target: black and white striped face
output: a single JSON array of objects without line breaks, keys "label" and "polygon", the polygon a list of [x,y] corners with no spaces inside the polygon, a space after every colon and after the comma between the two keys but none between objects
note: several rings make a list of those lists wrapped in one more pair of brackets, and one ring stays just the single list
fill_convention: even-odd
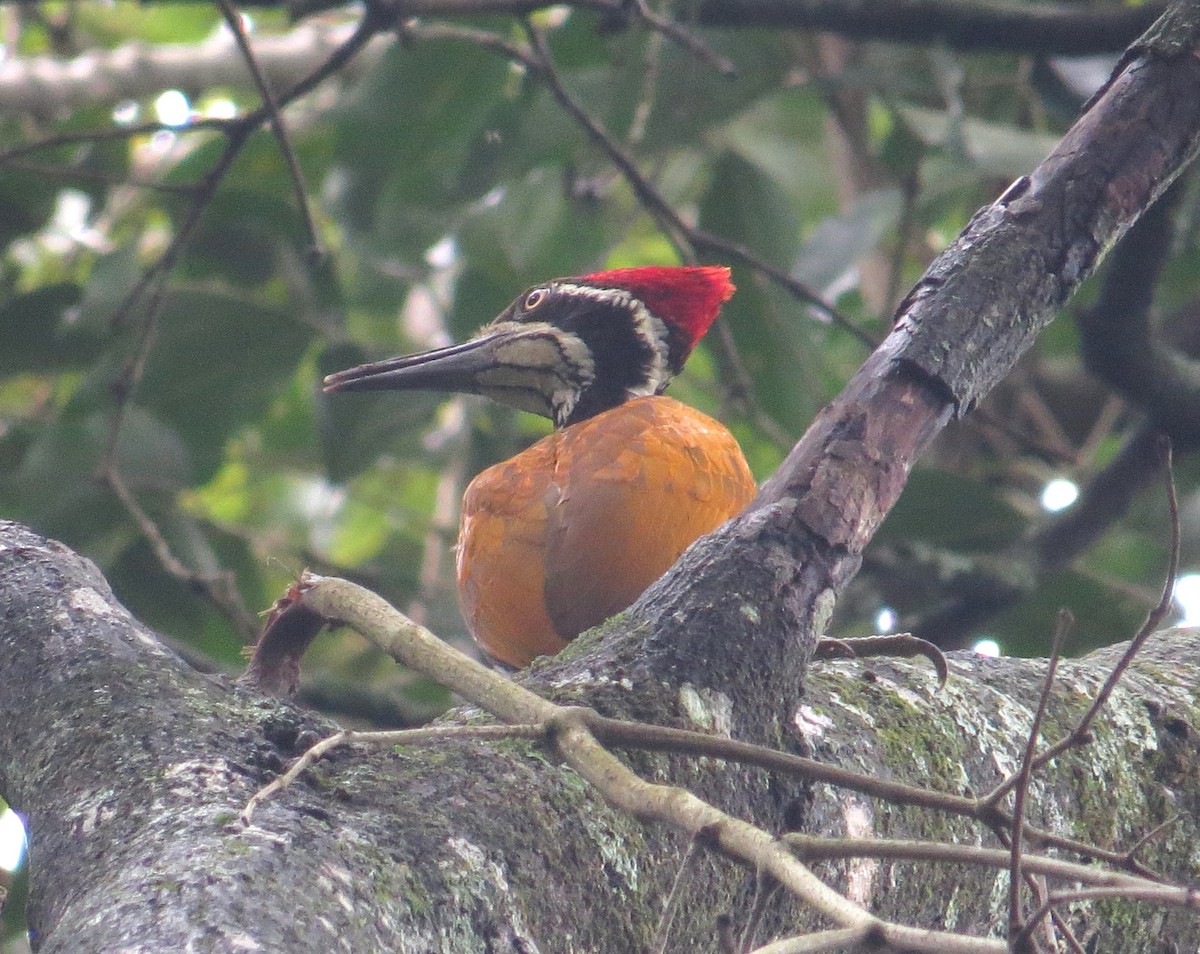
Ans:
[{"label": "black and white striped face", "polygon": [[481,380],[481,392],[499,401],[551,417],[560,426],[580,421],[636,397],[660,393],[680,370],[689,350],[684,335],[651,313],[640,300],[624,289],[603,287],[566,280],[532,287],[480,333],[479,340],[501,335],[505,337],[503,364],[487,375],[498,387]]},{"label": "black and white striped face", "polygon": [[470,341],[440,349],[366,364],[326,377],[326,392],[414,389],[435,389],[485,395],[501,403],[551,418],[560,427],[580,421],[636,397],[660,393],[682,366],[692,346],[686,332],[652,314],[645,304],[628,290],[577,280],[560,280],[529,289]]}]

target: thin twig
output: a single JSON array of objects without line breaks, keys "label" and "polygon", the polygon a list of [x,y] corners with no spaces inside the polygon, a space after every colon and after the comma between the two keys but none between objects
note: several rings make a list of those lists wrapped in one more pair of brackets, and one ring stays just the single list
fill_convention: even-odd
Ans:
[{"label": "thin twig", "polygon": [[671,928],[679,907],[684,889],[694,872],[695,866],[699,858],[702,834],[690,839],[678,866],[664,909],[660,918],[651,949],[655,954],[665,954],[669,941]]},{"label": "thin twig", "polygon": [[148,267],[109,318],[113,330],[119,330],[140,300],[148,295],[144,317],[137,336],[133,356],[126,361],[111,387],[116,399],[116,407],[109,425],[108,441],[99,468],[100,472],[114,475],[118,472],[117,451],[120,433],[134,392],[141,380],[156,337],[157,323],[168,277],[213,197],[219,184],[237,156],[253,127],[246,122],[228,127],[226,148],[197,185],[193,201],[167,247],[155,262]]},{"label": "thin twig", "polygon": [[662,69],[663,49],[666,39],[662,33],[653,33],[648,37],[643,58],[641,93],[634,107],[626,140],[629,147],[635,147],[643,141],[651,114],[657,101],[657,93]]},{"label": "thin twig", "polygon": [[737,70],[732,61],[713,50],[695,35],[673,19],[658,14],[651,10],[646,0],[634,0],[634,8],[639,18],[652,28],[726,77],[733,78],[737,76]]},{"label": "thin twig", "polygon": [[1025,943],[1042,920],[1062,905],[1081,901],[1115,899],[1135,901],[1192,909],[1200,908],[1200,891],[1194,888],[1159,885],[1148,885],[1136,887],[1093,887],[1060,892],[1051,894],[1045,903],[1033,913],[1021,933],[1012,940],[1013,949],[1018,950],[1017,944]]},{"label": "thin twig", "polygon": [[134,176],[121,176],[109,175],[95,170],[63,165],[49,165],[45,163],[18,159],[0,159],[0,165],[9,170],[28,173],[48,179],[71,182],[81,182],[109,186],[127,186],[135,188],[160,192],[164,194],[190,196],[196,192],[196,185],[188,183],[170,183]]},{"label": "thin twig", "polygon": [[[212,199],[221,181],[239,154],[254,127],[244,120],[226,127],[226,147],[211,167],[194,187],[194,198],[167,247],[155,262],[149,266],[111,315],[109,321],[114,330],[119,330],[142,298],[173,270],[187,243]],[[146,328],[150,328],[157,316],[157,306],[162,297],[160,292],[152,296],[147,308]],[[123,392],[131,390],[138,378],[131,378],[119,384]]]},{"label": "thin twig", "polygon": [[1074,934],[1062,913],[1055,908],[1051,912],[1051,917],[1058,932],[1059,937],[1067,941],[1071,954],[1088,954],[1087,950]]},{"label": "thin twig", "polygon": [[1132,862],[1140,851],[1168,829],[1178,823],[1183,817],[1182,813],[1176,813],[1151,829],[1143,835],[1128,849],[1126,856]]},{"label": "thin twig", "polygon": [[739,948],[740,954],[745,954],[750,951],[755,942],[759,928],[768,906],[779,890],[779,883],[760,870],[755,872],[755,890],[741,938]]},{"label": "thin twig", "polygon": [[[531,23],[525,23],[531,46],[526,48],[488,31],[443,24],[406,25],[405,35],[424,40],[457,40],[470,43],[520,63],[532,74],[541,77],[557,101],[616,168],[632,189],[640,204],[653,219],[684,261],[696,261],[698,249],[743,265],[761,274],[782,287],[794,298],[816,309],[821,315],[849,332],[870,349],[878,343],[813,290],[743,246],[694,227],[685,222],[638,167],[636,162],[599,121],[590,115],[563,86],[543,36]],[[788,446],[792,443],[765,411],[755,408],[752,416],[757,427],[778,443]],[[724,347],[725,367],[733,370],[738,388],[748,396],[751,392],[740,375],[731,338],[722,326],[720,345]]]},{"label": "thin twig", "polygon": [[260,66],[247,36],[243,19],[231,0],[217,0],[218,5],[240,51],[262,100],[262,109],[266,111],[271,127],[286,165],[309,243],[309,261],[316,261],[324,256],[324,250],[317,231],[302,172],[276,97]]},{"label": "thin twig", "polygon": [[795,444],[795,436],[780,425],[753,397],[754,387],[753,379],[746,367],[728,321],[717,322],[715,338],[711,332],[708,340],[725,384],[726,398],[750,418],[750,423],[785,453]]},{"label": "thin twig", "polygon": [[[223,611],[243,634],[252,637],[257,627],[237,593],[231,577],[210,578],[191,573],[173,555],[162,534],[122,479],[117,455],[120,433],[153,347],[167,281],[224,178],[253,132],[266,120],[277,121],[281,102],[285,104],[304,94],[347,63],[375,35],[386,27],[388,21],[378,5],[369,5],[355,32],[318,67],[294,86],[279,102],[274,100],[264,82],[260,88],[265,100],[262,106],[232,121],[197,121],[186,128],[217,128],[226,135],[225,148],[200,180],[192,186],[192,200],[167,247],[142,274],[110,317],[112,328],[119,329],[145,298],[144,314],[132,353],[112,386],[117,405],[109,424],[109,436],[97,470],[142,530],[168,573],[196,586]],[[240,44],[246,42],[239,17],[226,0],[221,5]],[[139,127],[128,127],[97,138],[114,138],[135,134]],[[302,204],[314,241],[315,233],[306,202]],[[287,155],[289,148],[278,124],[277,134]],[[251,71],[259,78],[253,58],[249,57]],[[52,141],[43,140],[37,148],[48,148]],[[293,179],[302,194],[300,179]]]},{"label": "thin twig", "polygon": [[133,125],[83,131],[71,131],[44,137],[36,141],[15,146],[0,152],[0,163],[6,163],[32,153],[64,146],[132,138],[162,132],[168,132],[179,135],[202,131],[225,132],[239,120],[222,118],[197,118],[188,120],[186,125],[178,126],[160,122],[149,122]]},{"label": "thin twig", "polygon": [[[1001,831],[1011,828],[1011,815],[983,798],[973,798],[918,787],[753,744],[692,731],[613,719],[590,713],[587,723],[599,740],[614,747],[704,756],[825,783],[900,805],[938,810],[979,821]],[[1143,877],[1155,878],[1154,873],[1127,857],[1126,853],[1102,848],[1026,823],[1023,827],[1026,836],[1038,843],[1116,866],[1122,866]]]},{"label": "thin twig", "polygon": [[206,575],[191,570],[176,557],[161,530],[140,504],[118,470],[111,465],[104,468],[98,475],[107,485],[138,526],[164,570],[191,589],[200,591],[229,619],[234,628],[246,638],[252,638],[258,627],[258,621],[243,603],[232,574],[228,572]]},{"label": "thin twig", "polygon": [[[1011,815],[988,801],[918,787],[753,744],[692,731],[624,721],[591,714],[587,722],[600,741],[615,747],[706,756],[833,785],[900,805],[938,810],[979,821],[995,828],[1005,829],[1011,826]],[[1026,836],[1040,843],[1114,865],[1127,863],[1126,853],[1101,848],[1026,823],[1023,827]],[[1144,876],[1151,874],[1133,862],[1126,866]]]},{"label": "thin twig", "polygon": [[[1167,493],[1171,533],[1169,546],[1168,565],[1159,601],[1150,612],[1107,678],[1089,707],[1070,733],[1035,757],[1033,768],[1037,770],[1068,749],[1084,743],[1088,740],[1092,725],[1114,690],[1145,643],[1171,612],[1179,565],[1180,535],[1179,509],[1171,462],[1171,447],[1169,439],[1164,436],[1160,439],[1159,448]],[[1015,773],[982,798],[984,802],[994,804],[1016,785],[1017,779]]]},{"label": "thin twig", "polygon": [[753,268],[787,289],[793,296],[818,309],[828,318],[852,333],[871,348],[877,344],[819,295],[784,271],[769,264],[742,246],[688,225],[641,172],[633,159],[616,141],[607,130],[580,105],[563,86],[542,33],[527,21],[526,28],[533,51],[533,56],[526,55],[522,61],[541,76],[560,105],[604,152],[630,185],[642,206],[651,214],[685,260],[694,258],[696,248],[703,247]]},{"label": "thin twig", "polygon": [[526,18],[524,26],[532,52],[524,55],[524,65],[537,72],[559,104],[606,154],[630,185],[642,206],[656,221],[659,227],[685,259],[694,256],[688,228],[678,214],[641,172],[633,158],[622,148],[604,126],[597,120],[567,91],[560,78],[551,53],[542,32]]},{"label": "thin twig", "polygon": [[917,929],[878,918],[820,880],[784,844],[764,830],[724,812],[685,789],[645,781],[600,744],[589,725],[590,711],[557,705],[508,680],[447,645],[373,593],[343,580],[306,576],[294,590],[297,605],[327,621],[340,621],[356,630],[393,658],[427,675],[509,723],[546,723],[551,742],[566,764],[594,786],[608,805],[643,821],[660,823],[694,838],[703,833],[722,854],[763,871],[797,897],[839,926],[861,930],[864,937],[878,938],[880,945],[953,954],[1005,954],[1004,943],[950,932]]},{"label": "thin twig", "polygon": [[317,742],[298,757],[284,774],[279,776],[254,794],[240,813],[239,820],[244,827],[250,825],[255,811],[263,802],[288,788],[307,769],[337,748],[356,743],[375,745],[425,745],[444,740],[511,739],[515,738],[536,740],[546,736],[545,726],[520,724],[472,726],[429,726],[416,729],[379,731],[342,730]]},{"label": "thin twig", "polygon": [[[527,21],[526,28],[532,48],[524,48],[488,31],[442,24],[423,24],[406,26],[406,35],[422,39],[452,39],[470,43],[521,63],[530,73],[541,77],[557,101],[616,168],[632,189],[640,204],[653,219],[684,261],[696,261],[698,249],[743,265],[761,274],[782,287],[794,298],[812,307],[829,320],[846,330],[870,349],[878,343],[813,290],[743,246],[694,227],[685,222],[638,167],[636,162],[608,131],[581,106],[562,84],[542,34]],[[718,351],[726,358],[721,366],[733,372],[737,389],[749,399],[750,390],[728,329],[721,325]],[[751,415],[755,426],[777,443],[788,448],[792,442],[766,412],[751,401]]]},{"label": "thin twig", "polygon": [[[857,858],[974,866],[1003,870],[1011,865],[1011,852],[1007,849],[925,840],[841,837],[822,837],[793,832],[783,835],[782,839],[806,861],[839,860]],[[1022,866],[1028,872],[1056,880],[1098,886],[1120,887],[1124,885],[1144,887],[1161,884],[1154,880],[1116,870],[1102,868],[1092,864],[1083,864],[1045,855],[1024,853]]]},{"label": "thin twig", "polygon": [[1040,730],[1053,688],[1055,676],[1065,638],[1073,623],[1073,617],[1066,609],[1059,611],[1052,642],[1051,650],[1041,696],[1029,732],[1015,788],[1011,831],[1009,895],[1009,938],[1020,934],[1022,926],[1020,898],[1020,888],[1022,880],[1022,838],[1025,814],[1025,806]]},{"label": "thin twig", "polygon": [[[159,275],[171,271],[192,231],[226,173],[253,131],[272,116],[270,109],[265,104],[235,120],[223,121],[218,126],[227,136],[227,146],[197,186],[198,194],[167,249],[146,272],[117,309],[112,320],[114,325],[120,324]],[[297,83],[276,102],[276,110],[310,91],[349,62],[373,37],[387,27],[388,15],[378,4],[368,4],[355,32],[318,67]],[[199,121],[188,125],[195,129],[206,124]]]},{"label": "thin twig", "polygon": [[835,324],[847,331],[872,351],[879,343],[872,335],[860,329],[844,314],[786,271],[771,264],[744,246],[702,229],[689,229],[689,236],[695,245],[713,255],[735,260],[760,273],[782,287],[796,299],[812,307]]}]

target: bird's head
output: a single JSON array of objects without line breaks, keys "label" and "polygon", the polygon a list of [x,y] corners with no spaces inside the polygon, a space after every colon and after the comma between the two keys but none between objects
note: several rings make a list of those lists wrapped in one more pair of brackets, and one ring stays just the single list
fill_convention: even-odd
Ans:
[{"label": "bird's head", "polygon": [[551,281],[531,287],[474,337],[462,344],[359,366],[325,377],[326,392],[402,389],[433,389],[485,395],[501,403],[549,417],[560,427],[582,420],[636,397],[660,393],[678,372],[734,290],[727,267],[632,267]]}]

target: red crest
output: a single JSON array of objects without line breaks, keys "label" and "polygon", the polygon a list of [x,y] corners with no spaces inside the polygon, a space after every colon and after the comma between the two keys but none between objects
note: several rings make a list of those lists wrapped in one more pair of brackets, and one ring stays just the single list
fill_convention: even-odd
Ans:
[{"label": "red crest", "polygon": [[686,333],[692,347],[701,339],[716,318],[722,304],[730,298],[736,289],[730,279],[730,268],[723,266],[690,266],[680,267],[646,266],[594,273],[582,277],[580,281],[597,287],[625,289],[641,301],[655,316]]}]

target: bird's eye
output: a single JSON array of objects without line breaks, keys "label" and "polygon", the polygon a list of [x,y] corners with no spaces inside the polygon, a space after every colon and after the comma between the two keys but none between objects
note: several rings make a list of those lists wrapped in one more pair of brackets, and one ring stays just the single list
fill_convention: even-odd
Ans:
[{"label": "bird's eye", "polygon": [[546,292],[542,289],[534,289],[526,295],[522,304],[523,311],[527,312],[531,312],[542,304],[546,297]]}]

